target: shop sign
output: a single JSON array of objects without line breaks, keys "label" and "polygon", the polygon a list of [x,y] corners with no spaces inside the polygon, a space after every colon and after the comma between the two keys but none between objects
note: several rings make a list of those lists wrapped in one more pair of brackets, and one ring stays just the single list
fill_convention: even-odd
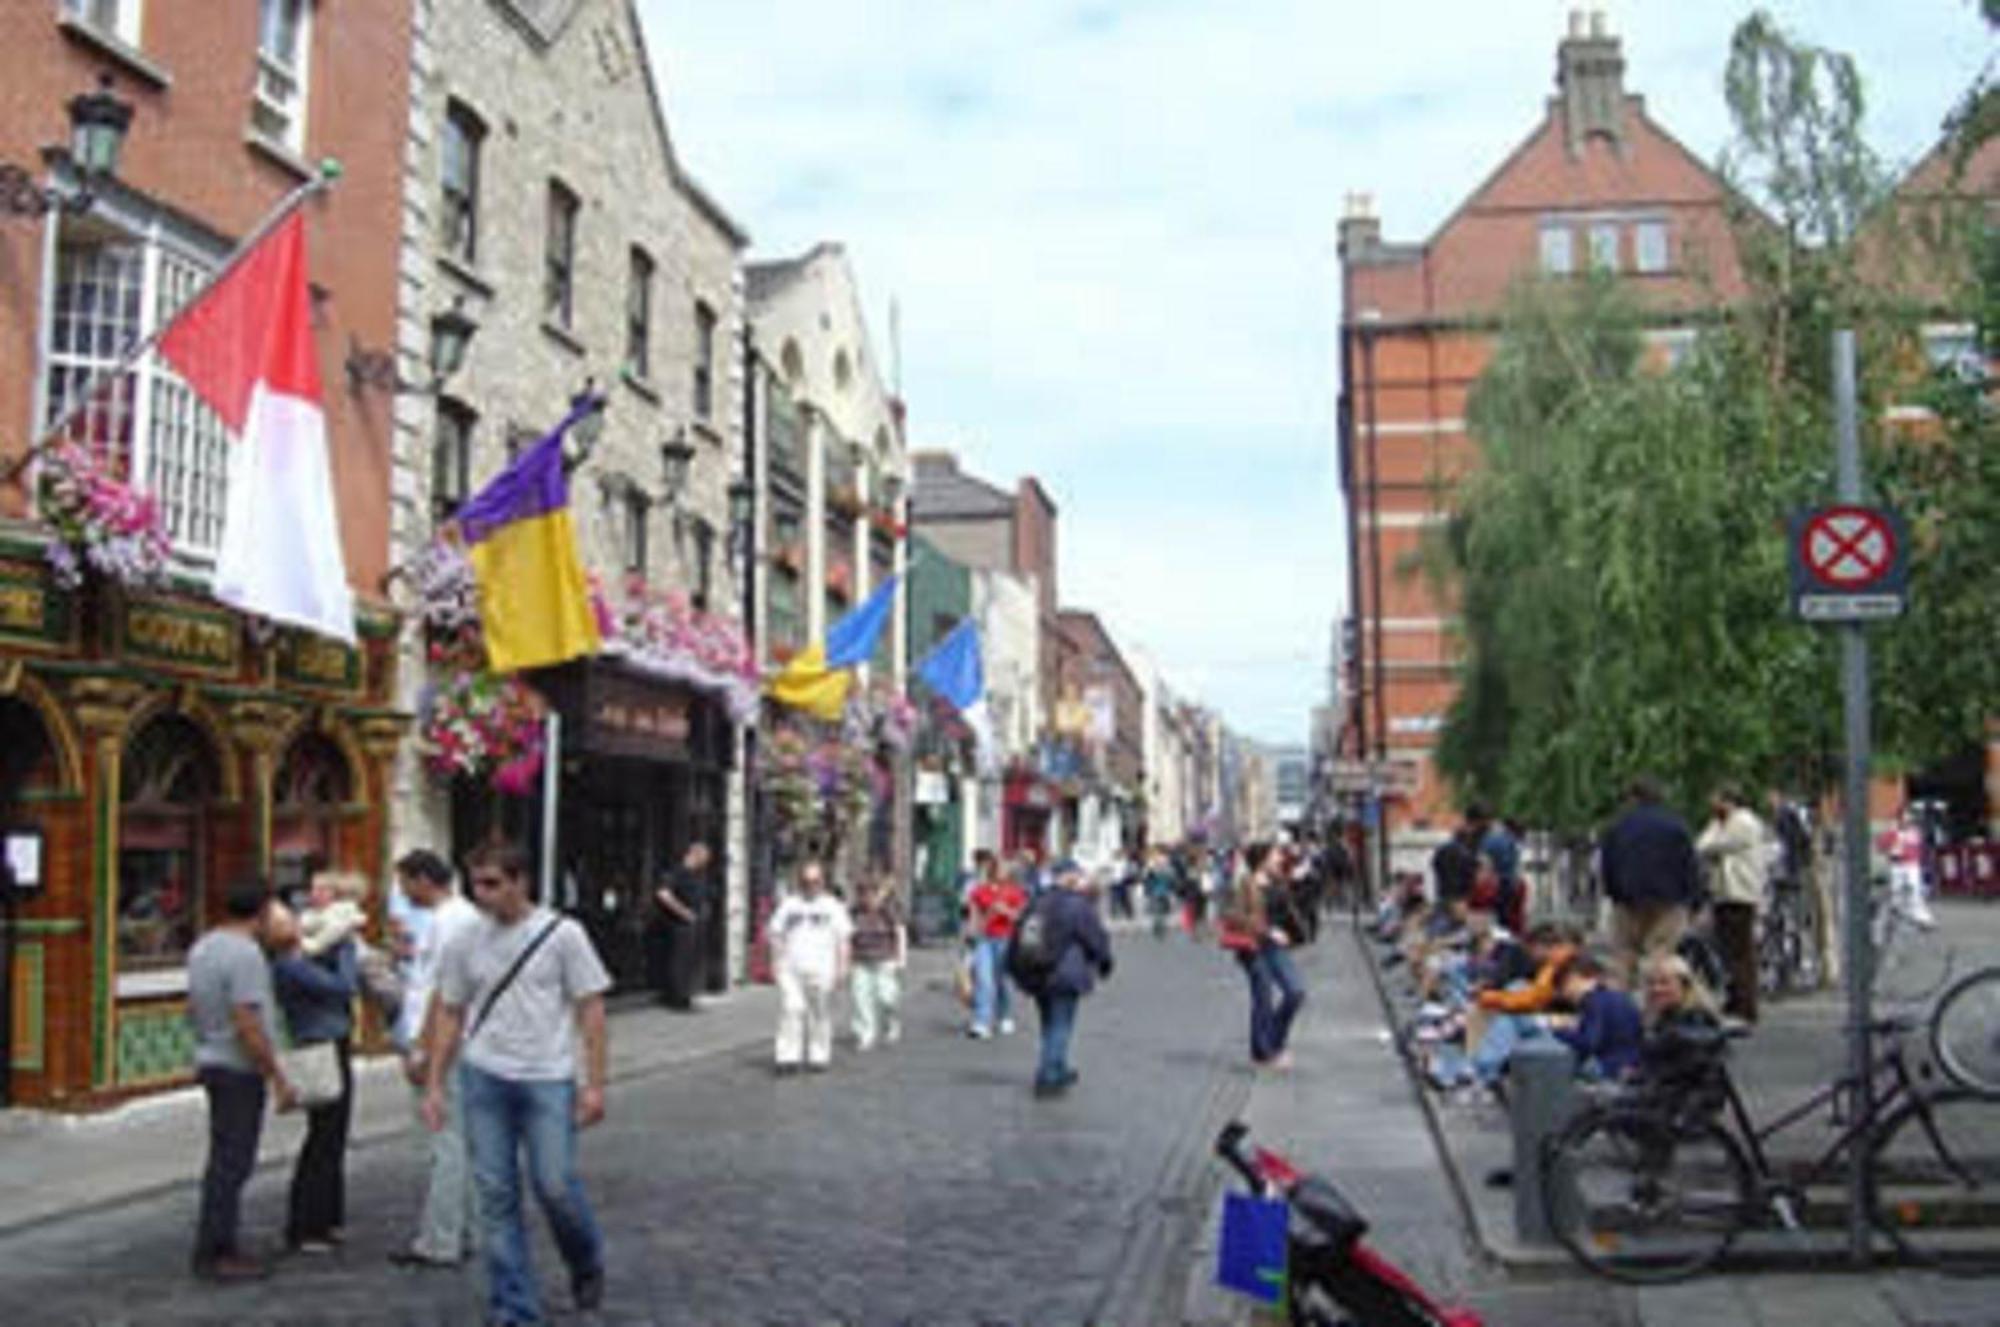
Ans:
[{"label": "shop sign", "polygon": [[50,584],[37,565],[0,561],[0,641],[52,648],[61,648],[74,645],[74,602],[71,596]]},{"label": "shop sign", "polygon": [[277,652],[277,676],[281,683],[315,689],[357,693],[361,690],[361,657],[358,651],[328,638],[301,632],[288,632],[281,638]]},{"label": "shop sign", "polygon": [[950,800],[949,782],[944,772],[932,770],[918,770],[915,777],[914,800],[917,805],[932,806],[948,804]]},{"label": "shop sign", "polygon": [[600,673],[592,677],[589,689],[586,742],[589,749],[615,755],[684,757],[692,733],[689,693]]},{"label": "shop sign", "polygon": [[218,675],[233,675],[239,670],[242,634],[237,617],[231,613],[187,604],[157,601],[128,602],[124,615],[121,652],[126,658]]}]

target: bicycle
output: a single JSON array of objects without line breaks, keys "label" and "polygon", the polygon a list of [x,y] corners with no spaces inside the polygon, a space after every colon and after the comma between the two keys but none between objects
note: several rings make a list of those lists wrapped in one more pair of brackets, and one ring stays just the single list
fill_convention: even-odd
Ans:
[{"label": "bicycle", "polygon": [[[1400,1270],[1363,1242],[1369,1225],[1329,1180],[1300,1172],[1284,1158],[1263,1148],[1245,1149],[1248,1127],[1238,1120],[1224,1126],[1215,1143],[1215,1152],[1242,1176],[1254,1194],[1283,1197],[1287,1205],[1286,1303],[1289,1327],[1338,1327],[1349,1322],[1360,1327],[1484,1327],[1483,1318],[1470,1310],[1442,1307]],[[1351,1318],[1336,1316],[1336,1310],[1351,1314]]]},{"label": "bicycle", "polygon": [[1758,936],[1759,991],[1768,996],[1817,990],[1823,977],[1817,948],[1814,909],[1804,886],[1793,880],[1773,879]]},{"label": "bicycle", "polygon": [[1933,1059],[1950,1079],[1968,1089],[1990,1097],[2000,1097],[2000,965],[1971,972],[1955,984],[1938,1001],[1929,1019],[1929,1042]]},{"label": "bicycle", "polygon": [[[1855,1148],[1864,1149],[1871,1224],[1906,1259],[1947,1272],[1985,1274],[2000,1269],[2000,1113],[1992,1100],[1961,1087],[1926,1093],[1902,1043],[1914,1021],[1890,1017],[1872,1025],[1885,1044],[1868,1071],[1872,1092],[1862,1109],[1859,1078],[1846,1074],[1762,1127],[1754,1123],[1726,1065],[1726,1045],[1744,1030],[1684,1030],[1672,1039],[1684,1046],[1672,1075],[1591,1105],[1545,1143],[1541,1161],[1547,1217],[1558,1242],[1587,1269],[1610,1280],[1643,1284],[1685,1280],[1714,1266],[1744,1232],[1767,1222],[1796,1233],[1815,1215],[1809,1189],[1842,1176]],[[1778,1169],[1765,1148],[1770,1139],[1825,1109],[1839,1134],[1819,1156]]]}]

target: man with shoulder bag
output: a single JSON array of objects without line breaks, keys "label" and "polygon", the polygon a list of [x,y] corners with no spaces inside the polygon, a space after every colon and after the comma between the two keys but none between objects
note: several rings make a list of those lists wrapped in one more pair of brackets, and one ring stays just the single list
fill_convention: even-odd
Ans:
[{"label": "man with shoulder bag", "polygon": [[[600,1307],[604,1290],[603,1240],[576,1170],[576,1132],[600,1121],[605,1113],[607,1033],[603,994],[612,983],[581,925],[534,902],[529,887],[529,858],[517,845],[495,844],[477,850],[467,865],[481,920],[449,943],[440,959],[423,1114],[433,1131],[446,1127],[448,1075],[462,1054],[460,1088],[477,1186],[488,1279],[489,1322],[519,1325],[544,1321],[522,1213],[520,1154],[526,1151],[530,1181],[569,1272],[576,1307],[587,1312]],[[580,1067],[575,1043],[583,1041]]]}]

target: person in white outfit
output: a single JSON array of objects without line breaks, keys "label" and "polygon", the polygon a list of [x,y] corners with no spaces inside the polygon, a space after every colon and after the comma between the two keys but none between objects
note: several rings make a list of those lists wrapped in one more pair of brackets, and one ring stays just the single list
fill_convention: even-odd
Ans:
[{"label": "person in white outfit", "polygon": [[849,941],[853,926],[845,904],[825,892],[824,867],[816,860],[807,860],[798,871],[797,892],[783,899],[769,918],[768,928],[781,1004],[775,1042],[775,1063],[780,1076],[795,1072],[802,1066],[813,1072],[825,1072],[831,1061],[833,991],[847,979]]},{"label": "person in white outfit", "polygon": [[1896,824],[1881,836],[1878,844],[1889,860],[1892,891],[1892,905],[1910,921],[1925,929],[1935,926],[1935,917],[1929,905],[1924,870],[1924,836],[1914,808],[1905,803],[1899,814]]}]

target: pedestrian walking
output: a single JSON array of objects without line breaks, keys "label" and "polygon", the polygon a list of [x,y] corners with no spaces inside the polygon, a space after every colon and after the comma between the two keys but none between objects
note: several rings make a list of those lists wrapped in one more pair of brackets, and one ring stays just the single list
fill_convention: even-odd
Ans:
[{"label": "pedestrian walking", "polygon": [[890,1045],[901,1039],[901,975],[907,966],[907,927],[887,876],[865,880],[859,889],[856,905],[851,911],[852,933],[850,941],[850,1001],[853,1027],[858,1051],[868,1051],[879,1041]]},{"label": "pedestrian walking", "polygon": [[1503,926],[1519,934],[1526,926],[1526,887],[1521,875],[1521,852],[1518,831],[1512,823],[1481,806],[1476,808],[1483,829],[1476,849],[1491,869],[1496,888],[1495,913]]},{"label": "pedestrian walking", "polygon": [[824,1072],[831,1064],[833,992],[845,981],[852,921],[845,903],[825,890],[824,868],[818,860],[808,860],[799,868],[796,891],[782,900],[770,918],[768,932],[774,946],[774,965],[781,1001],[775,1040],[775,1066],[780,1076],[794,1073],[802,1066],[811,1072]]},{"label": "pedestrian walking", "polygon": [[189,952],[187,967],[187,1015],[195,1040],[194,1061],[208,1112],[208,1150],[202,1181],[191,1268],[197,1276],[226,1283],[267,1276],[266,1265],[247,1255],[240,1241],[240,1195],[255,1165],[267,1095],[287,1110],[297,1100],[277,1061],[276,998],[263,941],[271,895],[262,879],[246,879],[231,885],[224,895],[224,919],[199,939]]},{"label": "pedestrian walking", "polygon": [[1266,843],[1249,844],[1244,853],[1247,875],[1238,889],[1221,927],[1222,945],[1233,952],[1248,981],[1250,1000],[1250,1053],[1254,1067],[1290,1068],[1291,1059],[1288,1047],[1290,1029],[1307,995],[1289,952],[1296,939],[1296,924],[1286,921],[1291,905],[1273,871],[1278,858]]},{"label": "pedestrian walking", "polygon": [[1012,1034],[1016,1028],[1011,1013],[1011,997],[1005,961],[1007,943],[1030,901],[1030,892],[1021,884],[1005,878],[993,878],[976,884],[969,897],[973,951],[973,1009],[967,1035],[980,1040],[991,1036],[996,1029],[1002,1036]]},{"label": "pedestrian walking", "polygon": [[1880,837],[1878,844],[1890,863],[1891,905],[1913,923],[1926,928],[1935,925],[1935,918],[1928,901],[1924,870],[1924,833],[1914,807],[1906,802],[1899,812],[1896,823]]},{"label": "pedestrian walking", "polygon": [[1155,940],[1164,940],[1170,928],[1175,901],[1177,879],[1166,850],[1157,846],[1150,850],[1143,880],[1143,889],[1152,930]]},{"label": "pedestrian walking", "polygon": [[1052,886],[1035,902],[1009,953],[1008,971],[1036,1001],[1040,1031],[1040,1047],[1033,1089],[1037,1099],[1063,1095],[1080,1077],[1069,1059],[1081,1000],[1114,969],[1110,941],[1098,911],[1088,895],[1086,876],[1077,863],[1065,860],[1054,869]]},{"label": "pedestrian walking", "polygon": [[1683,820],[1661,804],[1661,792],[1655,780],[1641,776],[1627,790],[1628,809],[1605,832],[1600,851],[1605,893],[1610,902],[1615,971],[1624,989],[1633,989],[1642,959],[1653,954],[1674,952],[1687,929],[1690,909],[1697,896],[1699,882],[1693,838]]},{"label": "pedestrian walking", "polygon": [[701,927],[712,891],[708,875],[713,853],[705,842],[695,841],[686,849],[681,864],[655,891],[646,937],[649,977],[659,1002],[678,1013],[696,1012],[695,995],[701,983]]},{"label": "pedestrian walking", "polygon": [[1726,1013],[1753,1024],[1757,1021],[1759,977],[1756,944],[1757,919],[1764,899],[1768,853],[1765,829],[1761,820],[1734,790],[1723,789],[1711,798],[1711,817],[1696,843],[1697,854],[1708,870],[1716,943],[1729,976]]},{"label": "pedestrian walking", "polygon": [[467,869],[481,917],[445,947],[440,960],[424,1115],[434,1133],[448,1125],[447,1080],[459,1059],[464,1118],[476,1179],[488,1284],[488,1321],[509,1324],[537,1324],[545,1319],[524,1221],[520,1161],[525,1149],[530,1183],[566,1265],[576,1307],[588,1311],[601,1306],[604,1289],[603,1241],[576,1168],[577,1133],[604,1118],[608,1044],[603,994],[612,983],[581,924],[536,903],[530,890],[530,858],[516,845],[492,843],[473,852]]},{"label": "pedestrian walking", "polygon": [[[352,1117],[353,1083],[351,1058],[352,1008],[360,987],[358,950],[354,932],[346,931],[313,955],[302,939],[303,928],[283,909],[274,907],[266,924],[275,990],[295,1054],[310,1054],[313,1047],[330,1047],[338,1071],[338,1094],[329,1100],[306,1102],[306,1136],[298,1154],[289,1191],[285,1242],[290,1251],[308,1254],[327,1254],[344,1241],[345,1213],[344,1163]],[[361,876],[331,882],[324,878],[337,873],[320,872],[314,879],[313,894],[350,899],[358,886],[366,892]]]},{"label": "pedestrian walking", "polygon": [[[412,1087],[414,1112],[422,1125],[428,1075],[428,1051],[433,1042],[433,1009],[442,953],[452,943],[479,924],[479,911],[456,890],[450,866],[434,852],[418,849],[405,854],[395,865],[399,889],[412,916],[421,919],[405,967],[405,995],[393,1035],[403,1054],[405,1075]],[[444,1125],[435,1132],[424,1129],[427,1151],[426,1186],[415,1237],[389,1252],[390,1261],[410,1267],[455,1267],[471,1256],[476,1247],[478,1226],[476,1190],[466,1134],[460,1074],[446,1077]]]}]

